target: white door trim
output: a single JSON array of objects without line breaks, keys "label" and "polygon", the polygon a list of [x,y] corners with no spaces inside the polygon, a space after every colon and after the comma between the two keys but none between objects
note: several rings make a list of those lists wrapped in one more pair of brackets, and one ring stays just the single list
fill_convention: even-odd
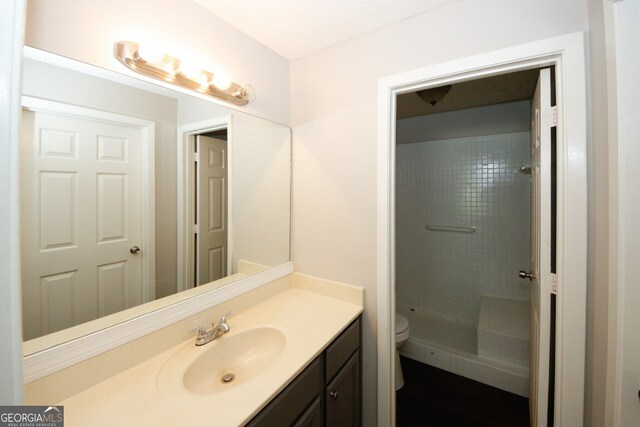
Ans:
[{"label": "white door trim", "polygon": [[377,249],[377,302],[378,360],[378,425],[383,426],[395,426],[394,357],[395,283],[395,95],[420,89],[524,69],[556,65],[556,94],[558,107],[557,216],[557,269],[559,290],[557,296],[555,379],[555,425],[567,426],[582,425],[583,413],[586,310],[587,184],[587,151],[584,34],[580,32],[459,59],[380,79],[378,84]]},{"label": "white door trim", "polygon": [[22,103],[23,107],[35,112],[43,112],[77,118],[84,118],[102,122],[137,128],[141,130],[141,159],[142,169],[141,173],[142,195],[142,237],[141,242],[144,253],[142,268],[142,281],[143,303],[155,300],[156,287],[155,280],[155,122],[137,118],[54,101],[27,96],[22,96]]},{"label": "white door trim", "polygon": [[24,23],[26,15],[26,0],[7,0],[2,3],[0,18],[0,92],[0,153],[0,284],[0,340],[2,347],[0,354],[0,385],[0,401],[2,405],[17,405],[23,403],[22,364],[21,276],[19,244],[20,240],[19,199],[19,171],[20,107],[24,29]]},{"label": "white door trim", "polygon": [[[188,283],[193,283],[192,270],[188,268],[189,259],[193,252],[193,223],[187,219],[195,217],[195,210],[190,189],[190,182],[194,175],[193,161],[191,156],[196,135],[227,128],[227,188],[231,189],[233,185],[233,145],[232,114],[219,117],[199,122],[179,126],[177,134],[178,147],[177,166],[177,205],[178,209],[177,216],[177,239],[178,243],[177,254],[177,292],[189,289]],[[233,192],[229,190],[227,200],[227,220],[228,238],[227,249],[227,274],[231,276],[233,263],[235,258],[233,213]]]},{"label": "white door trim", "polygon": [[640,1],[618,1],[614,2],[603,2],[607,48],[608,133],[609,155],[609,249],[607,378],[605,409],[605,424],[613,426],[637,425],[638,413],[638,390],[640,383],[640,342],[637,331],[637,305],[640,301],[637,280],[638,247],[637,238],[640,234],[640,211],[637,200],[637,187],[640,182],[640,173],[637,168],[640,153],[637,140],[639,125],[637,119],[640,109],[637,103],[640,85],[637,80],[637,71],[640,67],[640,61],[637,56],[637,43],[638,35],[637,18],[640,14]]}]

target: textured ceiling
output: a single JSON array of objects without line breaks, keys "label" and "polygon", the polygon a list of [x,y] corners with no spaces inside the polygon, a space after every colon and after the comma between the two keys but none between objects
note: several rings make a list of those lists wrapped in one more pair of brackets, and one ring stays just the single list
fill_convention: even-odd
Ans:
[{"label": "textured ceiling", "polygon": [[273,50],[288,59],[296,59],[330,46],[414,16],[461,0],[194,0],[221,18]]},{"label": "textured ceiling", "polygon": [[397,99],[397,118],[399,119],[470,108],[532,98],[537,82],[539,70],[533,69],[468,81],[452,85],[451,89],[442,100],[433,105],[422,100],[415,92],[399,95]]}]

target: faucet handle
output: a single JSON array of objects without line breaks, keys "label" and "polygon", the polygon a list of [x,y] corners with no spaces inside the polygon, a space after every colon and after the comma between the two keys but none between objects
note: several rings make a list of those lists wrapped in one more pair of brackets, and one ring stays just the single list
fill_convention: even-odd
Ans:
[{"label": "faucet handle", "polygon": [[231,311],[226,314],[222,316],[219,322],[219,326],[218,326],[224,333],[229,332],[230,328],[230,327],[227,322],[227,317],[230,317],[233,313],[233,311]]},{"label": "faucet handle", "polygon": [[234,314],[233,311],[231,311],[222,316],[219,323],[226,323],[228,317],[230,317]]},{"label": "faucet handle", "polygon": [[197,332],[198,334],[198,338],[203,337],[201,336],[206,336],[207,331],[205,327],[203,326],[199,326],[188,330],[188,333],[193,333]]}]

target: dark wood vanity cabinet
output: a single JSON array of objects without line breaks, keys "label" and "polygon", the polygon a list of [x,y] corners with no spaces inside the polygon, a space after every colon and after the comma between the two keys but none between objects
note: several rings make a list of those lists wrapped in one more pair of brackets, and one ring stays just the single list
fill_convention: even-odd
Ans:
[{"label": "dark wood vanity cabinet", "polygon": [[360,350],[361,328],[359,317],[339,336],[322,353],[255,417],[246,425],[252,427],[294,426],[299,427],[356,427],[361,425],[361,354]]}]

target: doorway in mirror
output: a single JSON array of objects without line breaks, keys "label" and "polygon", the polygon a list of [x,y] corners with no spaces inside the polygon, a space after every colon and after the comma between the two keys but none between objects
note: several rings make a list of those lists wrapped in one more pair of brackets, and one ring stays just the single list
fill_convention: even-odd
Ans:
[{"label": "doorway in mirror", "polygon": [[194,265],[195,277],[195,286],[209,283],[227,276],[228,242],[228,173],[227,150],[227,129],[222,129],[205,135],[197,135],[196,139],[194,156],[195,178],[194,200],[196,204],[196,225],[194,231],[195,252],[197,256],[190,260]]}]

